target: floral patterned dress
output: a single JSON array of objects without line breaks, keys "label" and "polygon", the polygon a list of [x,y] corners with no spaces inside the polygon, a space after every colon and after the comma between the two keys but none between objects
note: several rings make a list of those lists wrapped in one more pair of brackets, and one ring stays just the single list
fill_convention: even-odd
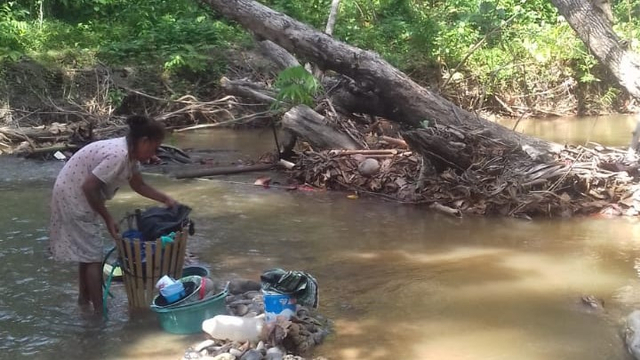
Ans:
[{"label": "floral patterned dress", "polygon": [[111,199],[120,186],[125,185],[137,169],[137,161],[129,159],[128,148],[126,137],[112,139],[94,142],[84,147],[70,158],[57,177],[53,191],[51,203],[50,238],[49,249],[54,259],[60,261],[69,261],[86,263],[101,262],[104,255],[103,240],[100,234],[101,218],[90,206],[82,188],[84,182],[91,173],[102,181],[101,195],[105,201]]}]

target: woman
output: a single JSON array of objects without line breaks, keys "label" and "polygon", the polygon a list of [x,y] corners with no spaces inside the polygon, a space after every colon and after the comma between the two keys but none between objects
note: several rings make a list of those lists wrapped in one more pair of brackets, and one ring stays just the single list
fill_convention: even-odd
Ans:
[{"label": "woman", "polygon": [[51,206],[50,239],[50,250],[55,260],[78,262],[79,288],[78,303],[82,306],[93,304],[94,313],[100,314],[103,306],[102,279],[103,242],[99,235],[101,218],[112,238],[116,239],[119,235],[119,230],[116,222],[105,206],[105,202],[113,197],[120,186],[127,182],[134,191],[143,196],[165,204],[170,207],[177,204],[172,198],[146,184],[137,168],[139,162],[147,161],[153,156],[164,138],[164,128],[162,124],[144,116],[132,116],[127,119],[129,131],[126,137],[94,142],[84,147],[70,158],[57,177],[53,191]]}]

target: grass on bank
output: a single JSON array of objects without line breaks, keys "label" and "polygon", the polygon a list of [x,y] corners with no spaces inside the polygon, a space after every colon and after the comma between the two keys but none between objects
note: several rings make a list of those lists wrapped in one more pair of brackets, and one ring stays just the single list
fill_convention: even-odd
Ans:
[{"label": "grass on bank", "polygon": [[[495,96],[514,102],[516,97],[529,96],[529,101],[536,101],[535,94],[549,93],[568,85],[590,93],[598,106],[613,105],[618,91],[548,0],[503,0],[495,2],[472,0],[432,1],[391,0],[343,1],[334,36],[356,46],[377,51],[393,65],[410,74],[418,81],[436,86],[446,82],[452,93],[459,92],[460,101],[479,110]],[[250,47],[251,37],[238,26],[228,22],[194,0],[140,0],[25,0],[4,2],[0,7],[0,62],[16,62],[26,57],[50,67],[90,67],[100,62],[112,66],[151,67],[166,77],[180,78],[185,83],[196,81],[204,76],[214,78],[222,74],[226,66],[224,55],[228,49]],[[265,4],[323,30],[331,0],[262,0]],[[640,0],[614,1],[617,33],[630,40],[632,48],[636,48],[640,33]]]}]

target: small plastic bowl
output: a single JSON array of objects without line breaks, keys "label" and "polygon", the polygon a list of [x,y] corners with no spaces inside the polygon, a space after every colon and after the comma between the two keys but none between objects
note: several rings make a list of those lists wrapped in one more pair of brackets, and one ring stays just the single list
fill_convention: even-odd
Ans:
[{"label": "small plastic bowl", "polygon": [[176,283],[163,287],[160,291],[162,295],[166,300],[168,304],[175,302],[179,300],[185,296],[185,291],[184,286],[182,282],[176,282]]},{"label": "small plastic bowl", "polygon": [[190,265],[192,266],[187,266],[183,268],[182,275],[182,277],[193,276],[207,277],[211,276],[209,270],[205,267],[197,265]]}]

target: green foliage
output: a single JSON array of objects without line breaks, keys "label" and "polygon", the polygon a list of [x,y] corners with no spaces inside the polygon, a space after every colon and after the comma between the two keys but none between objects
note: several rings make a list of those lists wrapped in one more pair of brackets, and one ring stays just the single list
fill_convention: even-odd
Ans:
[{"label": "green foliage", "polygon": [[607,89],[607,90],[601,97],[600,101],[603,105],[607,107],[611,107],[615,102],[620,94],[620,90],[619,90],[615,88],[611,87]]},{"label": "green foliage", "polygon": [[[242,45],[246,43],[247,35],[236,26],[214,19],[211,12],[193,0],[177,0],[173,1],[155,0],[133,1],[126,0],[25,0],[4,2],[0,7],[0,58],[15,60],[24,54],[36,59],[66,65],[90,65],[97,60],[114,65],[152,65],[161,64],[166,72],[175,73],[185,71],[197,72],[206,69],[210,58],[210,54],[237,44]],[[39,22],[41,1],[43,5],[43,23]]]},{"label": "green foliage", "polygon": [[107,96],[107,101],[112,107],[116,108],[120,106],[126,96],[126,92],[118,88],[113,88],[108,91]]},{"label": "green foliage", "polygon": [[[374,50],[393,65],[421,80],[437,80],[443,77],[452,77],[451,84],[482,84],[485,95],[524,92],[547,83],[547,88],[560,84],[570,77],[584,84],[592,84],[600,81],[595,60],[548,0],[428,0],[352,0],[342,2],[334,33],[335,38],[362,48]],[[7,0],[0,2],[0,61],[18,61],[23,55],[58,66],[81,66],[94,64],[99,61],[111,65],[150,66],[163,72],[163,76],[178,78],[185,82],[199,78],[199,73],[216,74],[225,70],[224,50],[248,45],[250,38],[242,29],[215,16],[209,8],[200,6],[197,0]],[[260,0],[266,5],[322,30],[329,12],[331,0]],[[640,47],[640,0],[613,1],[616,20],[615,29],[637,51]],[[304,103],[316,95],[306,72],[279,74],[281,102]],[[283,77],[299,79],[286,85]]]},{"label": "green foliage", "polygon": [[290,107],[302,104],[309,106],[313,104],[315,97],[321,92],[322,87],[318,80],[302,66],[290,67],[280,72],[273,86],[279,91],[276,97],[277,101],[272,105],[272,109],[278,109],[282,107],[282,103],[286,103]]},{"label": "green foliage", "polygon": [[[343,1],[334,36],[356,46],[376,51],[392,64],[409,73],[433,75],[427,69],[447,72],[463,63],[456,74],[445,74],[462,82],[481,84],[486,95],[503,92],[512,93],[524,92],[537,87],[551,87],[563,83],[570,76],[583,83],[597,82],[596,62],[549,0],[453,0],[449,1],[439,0],[422,1],[410,0],[356,0]],[[286,0],[262,0],[265,4],[323,30],[331,0],[305,2]],[[640,0],[614,1],[617,20],[616,30],[632,39],[640,39]],[[467,58],[471,48],[482,41],[481,45]]]}]

